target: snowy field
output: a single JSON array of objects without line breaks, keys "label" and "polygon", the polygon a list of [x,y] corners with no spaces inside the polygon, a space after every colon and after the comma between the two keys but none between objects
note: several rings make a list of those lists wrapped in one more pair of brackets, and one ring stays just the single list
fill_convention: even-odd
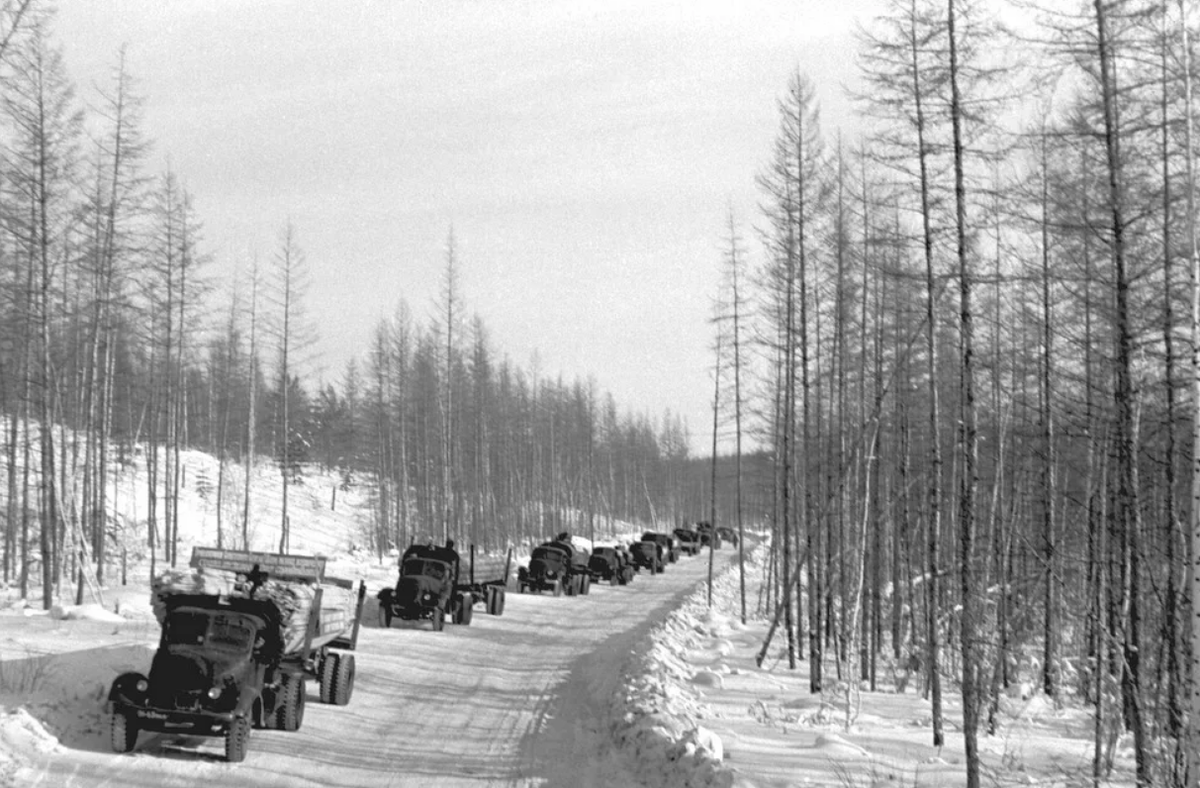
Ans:
[{"label": "snowy field", "polygon": [[[770,622],[754,617],[744,626],[738,619],[736,550],[717,551],[714,606],[706,605],[707,554],[682,560],[659,576],[640,575],[630,587],[595,587],[587,597],[563,598],[510,594],[504,616],[476,615],[471,627],[449,626],[440,634],[418,625],[379,629],[369,608],[358,647],[358,684],[349,707],[310,705],[300,732],[255,731],[245,763],[224,763],[219,740],[143,734],[135,753],[121,756],[110,751],[104,702],[111,679],[126,669],[146,670],[159,633],[149,606],[149,566],[133,561],[128,586],[110,584],[93,603],[44,612],[17,601],[13,588],[0,598],[0,786],[381,786],[862,786],[962,786],[962,744],[955,720],[957,697],[947,694],[947,746],[939,751],[930,745],[929,706],[913,689],[872,693],[845,686],[818,697],[808,693],[807,664],[789,672],[777,638],[760,669],[754,663]],[[1090,786],[1091,716],[1082,706],[1055,707],[1040,696],[1006,699],[1002,733],[982,741],[987,786]],[[394,581],[394,559],[380,561],[360,549],[365,502],[350,490],[329,510],[333,480],[313,475],[292,496],[293,552],[326,555],[331,575],[364,579],[371,594]],[[215,465],[205,455],[191,454],[181,519],[181,559],[193,544],[215,544],[216,517],[210,489],[196,480],[215,477]],[[256,483],[254,549],[271,549],[277,486],[266,468]],[[1113,786],[1132,785],[1130,748],[1118,741]],[[762,565],[756,560],[747,568],[751,610],[755,610]],[[137,501],[138,480],[131,474],[120,497]]]}]

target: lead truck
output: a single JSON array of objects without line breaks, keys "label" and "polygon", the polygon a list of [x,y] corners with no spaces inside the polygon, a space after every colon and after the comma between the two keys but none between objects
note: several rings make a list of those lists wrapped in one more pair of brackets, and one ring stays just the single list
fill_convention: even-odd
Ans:
[{"label": "lead truck", "polygon": [[163,631],[148,673],[128,672],[115,678],[107,698],[112,748],[119,753],[134,750],[140,730],[223,737],[226,760],[238,763],[246,758],[251,728],[298,730],[303,720],[308,679],[318,681],[320,701],[343,706],[349,702],[354,685],[356,648],[366,586],[324,576],[324,558],[204,548],[195,548],[188,570],[168,570],[153,582],[152,604]]}]

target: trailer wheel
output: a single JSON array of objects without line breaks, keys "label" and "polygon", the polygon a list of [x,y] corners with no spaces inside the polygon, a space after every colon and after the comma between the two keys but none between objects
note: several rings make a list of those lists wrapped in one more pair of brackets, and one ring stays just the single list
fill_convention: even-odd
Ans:
[{"label": "trailer wheel", "polygon": [[494,588],[490,598],[488,612],[493,615],[499,616],[503,614],[505,606],[506,596],[506,591],[502,588]]},{"label": "trailer wheel", "polygon": [[285,674],[281,691],[283,695],[283,703],[278,706],[277,713],[276,728],[289,732],[298,730],[302,725],[306,695],[306,690],[304,677],[297,674]]},{"label": "trailer wheel", "polygon": [[239,716],[234,719],[225,733],[224,742],[226,760],[230,762],[244,762],[247,752],[250,733],[250,721],[244,716]]},{"label": "trailer wheel", "polygon": [[457,595],[457,605],[453,618],[455,623],[461,625],[469,625],[473,616],[473,596],[468,592]]},{"label": "trailer wheel", "polygon": [[333,704],[343,706],[348,704],[353,692],[356,671],[354,656],[349,654],[334,654],[336,665],[336,671],[333,678],[331,696]]},{"label": "trailer wheel", "polygon": [[340,655],[328,651],[321,659],[318,675],[319,691],[319,698],[322,703],[333,703],[336,675],[339,668]]},{"label": "trailer wheel", "polygon": [[112,748],[115,752],[124,753],[132,751],[136,745],[138,730],[136,719],[131,715],[121,712],[114,711],[111,715],[111,722],[110,731]]},{"label": "trailer wheel", "polygon": [[433,631],[438,632],[443,631],[445,622],[444,620],[445,614],[442,608],[435,607],[432,616],[432,627]]}]

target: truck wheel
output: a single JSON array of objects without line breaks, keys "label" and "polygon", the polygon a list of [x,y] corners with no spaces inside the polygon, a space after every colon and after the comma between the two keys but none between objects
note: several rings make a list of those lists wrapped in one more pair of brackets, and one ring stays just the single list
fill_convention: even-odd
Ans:
[{"label": "truck wheel", "polygon": [[591,580],[591,576],[587,574],[580,576],[580,595],[588,595],[590,591]]},{"label": "truck wheel", "polygon": [[340,655],[329,651],[321,660],[318,678],[319,686],[319,698],[322,703],[333,703],[335,682],[340,660]]},{"label": "truck wheel", "polygon": [[495,605],[494,615],[499,616],[503,615],[506,601],[506,591],[502,588],[497,588],[494,595]]},{"label": "truck wheel", "polygon": [[656,560],[654,566],[654,573],[659,574],[664,573],[665,569],[663,565],[660,561]]},{"label": "truck wheel", "polygon": [[347,654],[335,654],[336,672],[333,678],[331,696],[333,704],[343,706],[348,704],[353,692],[355,676],[355,659],[353,655]]},{"label": "truck wheel", "polygon": [[132,751],[136,744],[138,733],[137,721],[134,717],[123,712],[114,711],[111,715],[111,726],[110,731],[112,748],[115,752],[124,753]]},{"label": "truck wheel", "polygon": [[553,595],[557,597],[563,594],[564,589],[562,580],[561,578],[554,581],[553,589]]},{"label": "truck wheel", "polygon": [[391,628],[392,615],[390,607],[381,604],[378,613],[378,623],[381,628]]},{"label": "truck wheel", "polygon": [[620,584],[621,580],[617,573],[613,573],[609,578],[609,582],[610,586],[616,586]]},{"label": "truck wheel", "polygon": [[224,741],[225,749],[225,757],[228,762],[244,762],[247,753],[250,730],[250,721],[244,716],[239,716],[234,719],[225,733]]},{"label": "truck wheel", "polygon": [[434,609],[432,616],[432,627],[433,631],[438,632],[443,631],[445,622],[444,619],[445,614],[442,608],[438,607]]},{"label": "truck wheel", "polygon": [[277,707],[277,728],[289,732],[299,730],[303,720],[306,690],[304,677],[297,674],[286,674],[281,689],[283,696],[283,703]]}]

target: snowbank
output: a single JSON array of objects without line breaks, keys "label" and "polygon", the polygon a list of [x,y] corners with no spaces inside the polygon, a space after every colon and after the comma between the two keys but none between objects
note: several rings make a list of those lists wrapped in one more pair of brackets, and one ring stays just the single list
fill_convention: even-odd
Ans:
[{"label": "snowbank", "polygon": [[613,701],[612,731],[617,744],[637,769],[645,784],[670,788],[728,788],[735,783],[735,774],[724,766],[725,748],[720,736],[703,724],[714,715],[704,700],[704,691],[721,689],[727,667],[719,663],[700,670],[681,656],[695,649],[709,649],[719,658],[732,628],[728,616],[717,611],[731,606],[738,592],[738,570],[735,562],[714,577],[713,607],[709,608],[707,584],[703,583],[638,645],[625,669],[624,682]]}]

